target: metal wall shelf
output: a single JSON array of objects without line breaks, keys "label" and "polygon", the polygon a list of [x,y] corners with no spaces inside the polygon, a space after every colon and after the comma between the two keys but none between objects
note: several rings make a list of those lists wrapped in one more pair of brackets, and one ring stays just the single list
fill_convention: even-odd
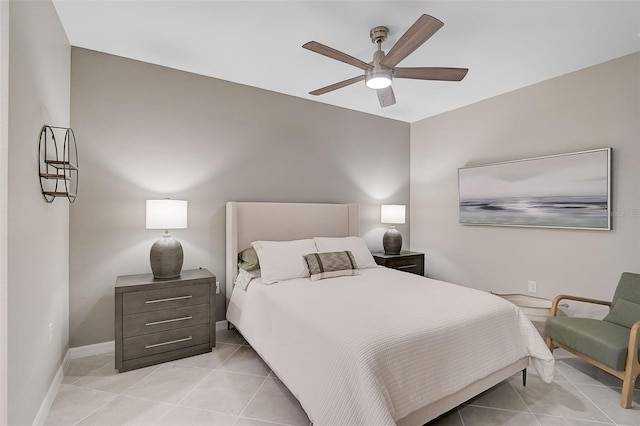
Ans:
[{"label": "metal wall shelf", "polygon": [[[66,197],[71,204],[76,200],[78,185],[78,156],[75,135],[71,128],[59,127],[44,125],[40,133],[39,148],[39,172],[40,184],[43,196],[48,203],[52,202],[58,197]],[[63,134],[63,146],[59,147],[56,137],[56,131],[59,137]]]}]

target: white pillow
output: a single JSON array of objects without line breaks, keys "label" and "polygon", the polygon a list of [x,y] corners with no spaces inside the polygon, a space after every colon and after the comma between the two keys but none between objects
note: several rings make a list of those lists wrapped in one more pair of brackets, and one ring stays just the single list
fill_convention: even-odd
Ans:
[{"label": "white pillow", "polygon": [[258,241],[251,243],[258,256],[261,272],[261,276],[263,283],[268,284],[291,279],[309,277],[309,271],[304,256],[317,251],[315,242],[311,239],[304,240],[284,241]]},{"label": "white pillow", "polygon": [[319,252],[351,251],[355,259],[359,269],[378,267],[375,261],[365,242],[362,238],[353,236],[348,237],[313,237],[318,251]]}]

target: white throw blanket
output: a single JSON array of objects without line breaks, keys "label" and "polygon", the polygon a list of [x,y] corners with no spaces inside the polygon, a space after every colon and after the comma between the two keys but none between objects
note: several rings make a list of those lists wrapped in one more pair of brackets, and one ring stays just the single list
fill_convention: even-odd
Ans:
[{"label": "white throw blanket", "polygon": [[534,326],[513,304],[488,293],[385,268],[362,269],[359,276],[333,278],[313,282],[308,279],[298,279],[267,285],[253,281],[246,291],[235,289],[226,315],[297,398],[315,425],[390,425],[420,408],[455,392],[501,368],[529,355],[542,380],[549,382],[553,379],[554,360]]}]

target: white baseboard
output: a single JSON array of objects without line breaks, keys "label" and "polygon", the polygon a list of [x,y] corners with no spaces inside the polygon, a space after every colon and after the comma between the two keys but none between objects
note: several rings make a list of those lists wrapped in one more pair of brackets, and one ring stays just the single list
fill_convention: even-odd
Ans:
[{"label": "white baseboard", "polygon": [[72,348],[70,349],[71,355],[71,359],[81,358],[96,355],[103,354],[115,351],[115,341],[111,340],[113,341],[109,341],[95,344]]},{"label": "white baseboard", "polygon": [[44,425],[49,412],[54,401],[68,367],[71,361],[70,350],[68,350],[65,355],[62,363],[59,367],[57,372],[53,380],[33,422],[33,426],[40,426]]}]

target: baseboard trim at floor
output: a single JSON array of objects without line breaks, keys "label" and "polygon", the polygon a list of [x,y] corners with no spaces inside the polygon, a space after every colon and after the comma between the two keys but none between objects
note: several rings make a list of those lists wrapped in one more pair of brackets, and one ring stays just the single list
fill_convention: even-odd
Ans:
[{"label": "baseboard trim at floor", "polygon": [[46,419],[60,387],[71,360],[70,350],[67,350],[62,362],[55,375],[44,399],[33,422],[33,426],[41,426],[45,424]]},{"label": "baseboard trim at floor", "polygon": [[216,321],[216,331],[221,330],[226,330],[228,327],[228,321],[226,320]]},{"label": "baseboard trim at floor", "polygon": [[90,356],[103,354],[115,351],[115,341],[114,340],[95,344],[72,348],[70,349],[71,355],[71,359],[75,359],[82,358]]}]

